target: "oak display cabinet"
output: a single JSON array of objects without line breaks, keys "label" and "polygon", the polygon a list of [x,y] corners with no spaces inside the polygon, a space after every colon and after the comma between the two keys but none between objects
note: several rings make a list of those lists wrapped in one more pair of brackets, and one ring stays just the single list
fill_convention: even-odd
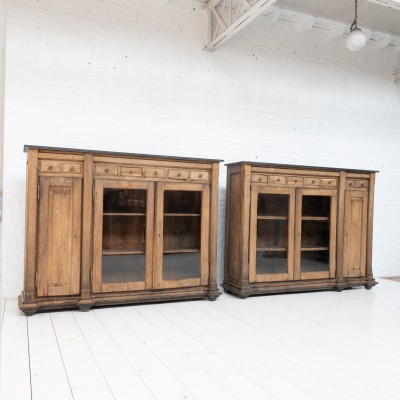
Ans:
[{"label": "oak display cabinet", "polygon": [[38,310],[46,310],[79,307],[82,311],[98,305],[204,298],[215,300],[220,294],[216,284],[216,270],[217,216],[219,160],[181,158],[30,146],[24,146],[28,154],[27,185],[25,272],[24,290],[19,298],[19,306],[26,315],[31,315]]},{"label": "oak display cabinet", "polygon": [[369,290],[376,284],[372,272],[372,235],[375,171],[350,170],[247,162],[228,163],[227,185],[224,289],[243,298],[257,294],[326,289],[341,290],[348,287],[363,285]]}]

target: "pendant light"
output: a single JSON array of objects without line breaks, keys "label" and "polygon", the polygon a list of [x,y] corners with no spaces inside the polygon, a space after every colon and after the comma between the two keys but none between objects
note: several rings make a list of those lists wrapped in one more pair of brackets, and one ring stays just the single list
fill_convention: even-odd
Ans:
[{"label": "pendant light", "polygon": [[355,0],[355,18],[351,26],[350,27],[350,32],[348,36],[347,35],[346,44],[347,48],[352,51],[358,51],[362,49],[365,45],[367,40],[367,38],[364,32],[357,26],[358,14],[358,3],[357,5],[358,0]]}]

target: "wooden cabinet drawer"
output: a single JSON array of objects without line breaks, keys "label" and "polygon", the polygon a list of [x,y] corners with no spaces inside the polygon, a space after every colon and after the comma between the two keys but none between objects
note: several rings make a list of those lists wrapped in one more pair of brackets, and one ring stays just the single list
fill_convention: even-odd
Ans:
[{"label": "wooden cabinet drawer", "polygon": [[63,173],[80,174],[82,173],[83,165],[78,163],[63,163],[62,167],[62,171]]},{"label": "wooden cabinet drawer", "polygon": [[282,184],[286,184],[287,178],[286,176],[279,176],[271,175],[269,181],[271,182],[269,183]]},{"label": "wooden cabinet drawer", "polygon": [[168,172],[168,178],[173,179],[183,180],[187,180],[189,177],[189,171],[185,170],[169,169]]},{"label": "wooden cabinet drawer", "polygon": [[304,185],[304,177],[290,176],[288,178],[288,184],[293,185]]},{"label": "wooden cabinet drawer", "polygon": [[305,185],[309,186],[310,185],[319,186],[321,182],[320,178],[308,177],[309,178],[305,178]]},{"label": "wooden cabinet drawer", "polygon": [[126,176],[139,177],[143,175],[143,171],[142,168],[138,167],[120,167],[120,176]]},{"label": "wooden cabinet drawer", "polygon": [[208,181],[209,179],[209,172],[207,171],[191,171],[190,175],[190,179],[196,181]]},{"label": "wooden cabinet drawer", "polygon": [[337,186],[337,179],[333,178],[323,178],[319,181],[321,181],[321,186],[333,186],[331,187]]},{"label": "wooden cabinet drawer", "polygon": [[60,171],[60,163],[56,161],[40,161],[39,170],[40,172],[44,172],[59,173]]},{"label": "wooden cabinet drawer", "polygon": [[268,175],[252,175],[252,177],[251,179],[253,183],[268,183]]},{"label": "wooden cabinet drawer", "polygon": [[95,174],[97,175],[101,175],[114,176],[118,175],[118,168],[117,166],[103,165],[95,165]]},{"label": "wooden cabinet drawer", "polygon": [[349,188],[355,188],[355,181],[353,180],[346,180],[346,187]]},{"label": "wooden cabinet drawer", "polygon": [[367,189],[368,187],[368,181],[366,180],[356,180],[355,183],[355,187],[358,188],[362,188]]},{"label": "wooden cabinet drawer", "polygon": [[144,172],[145,177],[154,178],[165,178],[166,176],[166,171],[165,169],[157,168],[146,168]]}]

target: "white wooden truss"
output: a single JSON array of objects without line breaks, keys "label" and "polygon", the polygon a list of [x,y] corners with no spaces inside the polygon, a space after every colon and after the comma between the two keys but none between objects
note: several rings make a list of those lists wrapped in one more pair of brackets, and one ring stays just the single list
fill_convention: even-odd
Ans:
[{"label": "white wooden truss", "polygon": [[278,0],[210,0],[205,7],[208,17],[208,40],[205,49],[212,51],[229,39],[246,26],[258,16],[263,13]]}]

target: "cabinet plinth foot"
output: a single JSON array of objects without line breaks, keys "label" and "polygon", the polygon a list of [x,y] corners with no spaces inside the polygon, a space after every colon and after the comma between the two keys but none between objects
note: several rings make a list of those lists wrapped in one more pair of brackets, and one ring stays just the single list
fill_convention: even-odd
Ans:
[{"label": "cabinet plinth foot", "polygon": [[365,289],[369,290],[373,287],[379,283],[377,282],[373,279],[372,280],[368,280],[365,284],[365,286],[364,284]]},{"label": "cabinet plinth foot", "polygon": [[33,315],[38,311],[38,307],[36,303],[29,304],[24,304],[23,301],[23,295],[19,295],[18,298],[18,302],[20,310],[28,317]]},{"label": "cabinet plinth foot", "polygon": [[89,300],[82,300],[78,302],[78,306],[80,311],[85,312],[89,311],[93,306],[94,305],[93,301]]},{"label": "cabinet plinth foot", "polygon": [[215,301],[221,294],[221,292],[216,288],[208,291],[208,293],[207,297],[209,301]]},{"label": "cabinet plinth foot", "polygon": [[35,309],[23,310],[24,315],[28,317],[32,316],[36,313],[37,309],[37,308]]},{"label": "cabinet plinth foot", "polygon": [[347,286],[343,283],[344,284],[337,284],[334,289],[334,290],[338,292],[342,292],[346,287]]}]

